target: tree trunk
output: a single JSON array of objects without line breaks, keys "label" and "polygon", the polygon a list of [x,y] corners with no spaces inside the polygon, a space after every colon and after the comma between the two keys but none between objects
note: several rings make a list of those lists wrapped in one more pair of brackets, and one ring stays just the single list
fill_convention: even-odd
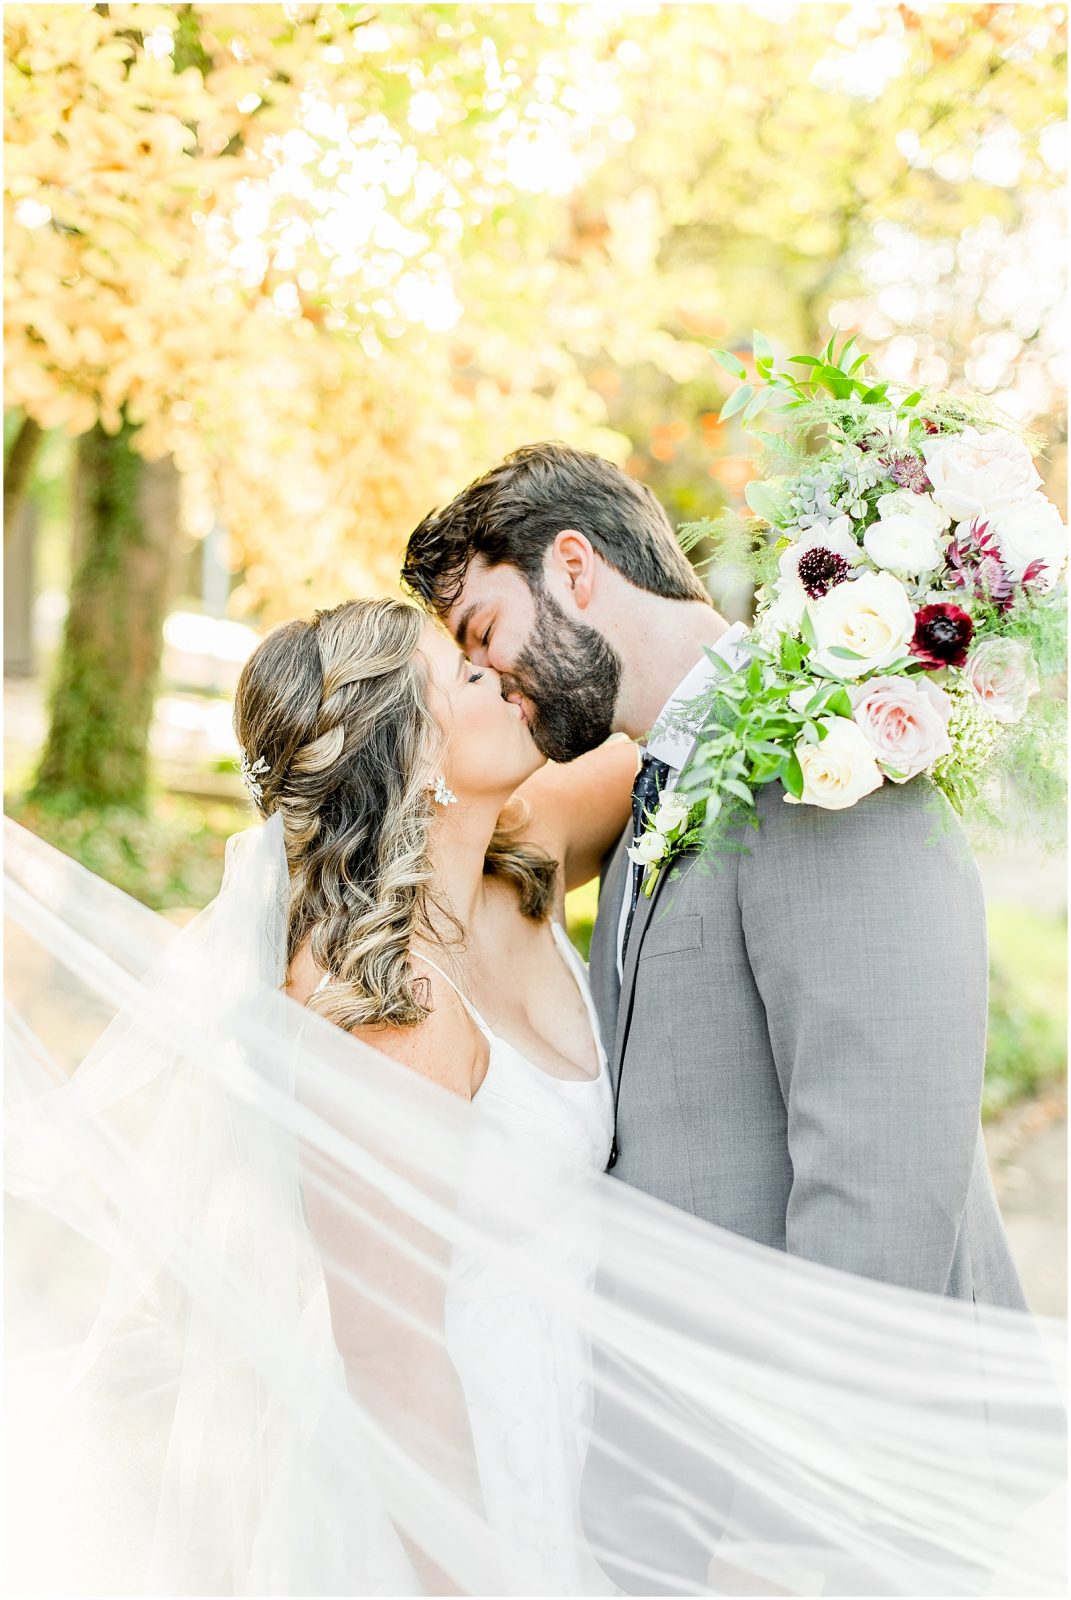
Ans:
[{"label": "tree trunk", "polygon": [[16,523],[30,480],[32,467],[42,436],[42,428],[31,418],[25,415],[6,454],[4,466],[4,540],[6,546],[14,534]]},{"label": "tree trunk", "polygon": [[98,425],[78,439],[75,463],[75,563],[64,639],[52,696],[50,730],[33,791],[34,798],[60,798],[72,804],[145,806],[148,780],[148,739],[162,652],[162,626],[168,601],[170,571],[178,530],[178,474],[170,461],[149,465],[131,447],[133,429],[126,424],[118,436],[110,436]]},{"label": "tree trunk", "polygon": [[37,527],[37,509],[32,499],[28,498],[23,501],[12,528],[5,529],[3,604],[4,645],[3,652],[4,676],[14,678],[31,678],[34,671],[33,609],[34,603],[34,563]]}]

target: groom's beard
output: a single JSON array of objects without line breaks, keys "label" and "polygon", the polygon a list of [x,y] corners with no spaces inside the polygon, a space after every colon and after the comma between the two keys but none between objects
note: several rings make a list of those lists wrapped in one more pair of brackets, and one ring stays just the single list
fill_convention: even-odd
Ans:
[{"label": "groom's beard", "polygon": [[512,671],[503,675],[503,693],[520,692],[533,708],[528,728],[538,749],[553,762],[568,762],[603,743],[611,734],[623,667],[619,655],[597,630],[573,621],[545,591],[535,593],[536,620],[526,645],[517,658]]}]

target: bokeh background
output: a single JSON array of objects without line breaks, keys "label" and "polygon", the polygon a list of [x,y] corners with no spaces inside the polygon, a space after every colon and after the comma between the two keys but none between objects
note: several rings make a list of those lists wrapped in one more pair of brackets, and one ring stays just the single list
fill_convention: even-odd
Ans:
[{"label": "bokeh background", "polygon": [[[1066,507],[1064,358],[1065,8],[1027,5],[760,4],[745,5],[9,5],[5,7],[5,792],[8,812],[138,898],[180,920],[216,892],[226,837],[249,821],[237,777],[228,698],[258,628],[352,594],[391,590],[410,526],[510,447],[550,435],[602,452],[651,485],[677,524],[738,506],[757,464],[746,434],[717,415],[732,385],[709,351],[728,346],[748,365],[756,325],[782,356],[821,345],[834,328],[857,333],[882,377],[979,389],[1043,436],[1046,492]],[[993,1170],[1034,1305],[1061,1312],[1066,1301],[1065,870],[1049,823],[978,840],[991,927],[992,999],[985,1111]],[[726,614],[745,617],[751,596],[742,571],[716,562],[708,582]],[[583,946],[595,904],[591,889],[571,905],[574,934]]]}]

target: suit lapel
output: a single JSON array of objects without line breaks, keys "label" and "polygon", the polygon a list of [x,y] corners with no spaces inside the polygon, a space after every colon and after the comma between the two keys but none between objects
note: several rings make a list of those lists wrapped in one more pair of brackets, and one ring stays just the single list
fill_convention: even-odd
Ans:
[{"label": "suit lapel", "polygon": [[589,966],[592,986],[608,1052],[612,1045],[620,996],[620,983],[617,970],[617,935],[622,899],[626,889],[630,864],[625,850],[631,842],[631,826],[625,830],[605,864],[600,889],[598,913],[592,939]]},{"label": "suit lapel", "polygon": [[[649,898],[641,889],[624,958],[613,1060],[614,1081],[616,1086],[631,1024],[637,967],[644,939],[660,897],[671,874],[679,868],[677,862],[669,862],[661,870]],[[694,744],[687,761],[692,759],[695,748]],[[627,880],[624,892],[628,893],[630,884]],[[624,856],[626,865],[631,865]]]},{"label": "suit lapel", "polygon": [[662,867],[650,897],[641,890],[625,952],[614,1053],[615,1083],[620,1070],[631,1022],[638,961],[646,933],[666,882],[674,868],[674,863]]}]

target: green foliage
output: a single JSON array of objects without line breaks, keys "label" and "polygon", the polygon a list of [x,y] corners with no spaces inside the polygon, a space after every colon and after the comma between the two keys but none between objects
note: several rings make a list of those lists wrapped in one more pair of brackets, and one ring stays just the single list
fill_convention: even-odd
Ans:
[{"label": "green foliage", "polygon": [[[685,553],[693,557],[693,564],[700,573],[734,567],[742,568],[759,584],[773,578],[776,571],[777,558],[769,539],[769,525],[761,518],[745,518],[734,512],[726,511],[715,517],[704,518],[684,524],[677,530],[677,539]],[[707,554],[698,557],[697,552],[705,546]]]},{"label": "green foliage", "polygon": [[121,807],[86,807],[65,798],[43,800],[7,797],[4,810],[19,823],[102,878],[158,912],[185,913],[202,908],[219,890],[227,838],[248,822],[242,812],[227,802],[202,803],[162,792],[153,796],[150,810]]},{"label": "green foliage", "polygon": [[989,1117],[1063,1079],[1066,1074],[1067,1040],[1067,922],[1039,916],[1024,907],[999,904],[989,907],[990,963],[990,999],[983,1115]]},{"label": "green foliage", "polygon": [[694,829],[682,837],[681,848],[714,847],[723,841],[726,825],[740,820],[741,809],[754,810],[753,789],[778,780],[796,799],[803,793],[803,776],[795,749],[800,740],[817,745],[826,735],[825,718],[852,715],[851,701],[842,681],[812,664],[808,642],[783,636],[778,656],[750,641],[745,647],[752,658],[746,670],[735,671],[715,652],[707,653],[718,674],[711,688],[682,710],[680,724],[700,731],[695,753],[681,777],[680,790],[702,814]]},{"label": "green foliage", "polygon": [[[775,367],[772,346],[757,330],[753,337],[754,360],[761,384],[744,383],[730,395],[721,409],[722,420],[742,412],[743,425],[777,458],[796,456],[801,462],[811,459],[822,444],[813,437],[818,430],[832,446],[858,445],[876,436],[888,438],[893,422],[902,424],[904,442],[916,448],[933,424],[941,433],[956,433],[967,427],[1000,428],[1021,434],[1035,450],[1041,442],[981,394],[962,395],[881,381],[865,370],[871,356],[859,352],[855,335],[849,336],[837,351],[835,334],[829,339],[821,356],[797,355],[787,358],[799,371]],[[729,371],[735,362],[744,378],[746,370],[729,351],[714,350],[714,358]],[[781,419],[781,435],[756,427],[757,416]],[[766,511],[767,521],[780,520]]]}]

